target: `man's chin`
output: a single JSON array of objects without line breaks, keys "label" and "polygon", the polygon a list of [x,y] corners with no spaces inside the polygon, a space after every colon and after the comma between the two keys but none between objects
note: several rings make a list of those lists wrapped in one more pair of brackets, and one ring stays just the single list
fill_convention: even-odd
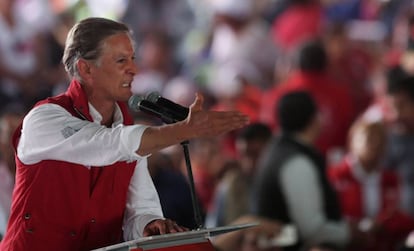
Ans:
[{"label": "man's chin", "polygon": [[129,99],[133,94],[131,90],[130,89],[126,89],[128,90],[125,90],[122,96],[123,101],[128,101]]},{"label": "man's chin", "polygon": [[128,102],[129,98],[132,96],[132,92],[130,95],[123,95],[118,97],[117,101],[126,102]]}]

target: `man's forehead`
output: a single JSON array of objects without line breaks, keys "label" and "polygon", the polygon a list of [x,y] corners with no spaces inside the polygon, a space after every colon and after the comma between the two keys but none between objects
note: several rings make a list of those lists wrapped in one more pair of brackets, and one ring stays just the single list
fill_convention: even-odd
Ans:
[{"label": "man's forehead", "polygon": [[135,53],[135,44],[133,40],[128,34],[124,33],[119,33],[121,34],[116,34],[109,37],[104,40],[102,46],[103,52],[107,52],[115,54],[123,54],[128,55],[132,53]]}]

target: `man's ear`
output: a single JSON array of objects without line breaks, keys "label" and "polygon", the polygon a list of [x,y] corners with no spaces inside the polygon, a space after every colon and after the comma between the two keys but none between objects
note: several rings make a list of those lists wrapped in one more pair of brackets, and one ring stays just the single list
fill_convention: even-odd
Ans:
[{"label": "man's ear", "polygon": [[77,63],[78,71],[81,78],[81,79],[86,80],[91,77],[91,69],[88,61],[87,61],[83,59],[79,59]]}]

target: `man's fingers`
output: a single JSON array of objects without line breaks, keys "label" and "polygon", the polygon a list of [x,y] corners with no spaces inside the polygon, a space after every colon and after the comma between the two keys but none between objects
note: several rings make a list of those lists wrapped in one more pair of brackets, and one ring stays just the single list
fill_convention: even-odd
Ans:
[{"label": "man's fingers", "polygon": [[144,236],[148,236],[155,235],[173,233],[179,232],[188,231],[188,229],[184,227],[178,225],[176,222],[169,219],[160,219],[152,222],[147,225],[144,230]]},{"label": "man's fingers", "polygon": [[169,220],[166,220],[166,226],[168,233],[174,233],[179,231],[177,230],[176,229],[177,224],[173,221]]},{"label": "man's fingers", "polygon": [[190,106],[191,113],[192,112],[201,111],[202,109],[203,104],[204,100],[204,98],[201,94],[197,93],[196,92],[196,97],[194,101]]},{"label": "man's fingers", "polygon": [[219,112],[217,113],[213,113],[210,117],[209,121],[208,126],[212,133],[216,132],[219,133],[223,133],[246,126],[249,122],[249,118],[246,116],[240,113],[236,112]]},{"label": "man's fingers", "polygon": [[154,235],[165,234],[166,232],[166,226],[164,222],[166,220],[159,219],[157,220],[155,220],[148,224],[144,229],[144,236],[149,236]]},{"label": "man's fingers", "polygon": [[170,220],[167,220],[166,223],[169,233],[173,233],[178,232],[188,231],[188,229],[179,225],[174,221]]}]

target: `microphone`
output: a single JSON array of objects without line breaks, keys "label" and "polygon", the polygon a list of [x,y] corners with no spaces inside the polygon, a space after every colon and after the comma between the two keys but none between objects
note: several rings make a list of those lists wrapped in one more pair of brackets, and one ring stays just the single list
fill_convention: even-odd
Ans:
[{"label": "microphone", "polygon": [[189,108],[180,105],[174,102],[163,97],[157,92],[151,92],[146,95],[145,99],[157,105],[163,109],[165,109],[172,117],[174,119],[177,121],[181,121],[186,119],[189,113]]},{"label": "microphone", "polygon": [[169,124],[177,122],[177,121],[170,112],[154,103],[151,102],[147,100],[143,97],[139,95],[134,95],[129,98],[128,102],[128,106],[134,111],[139,112],[137,111],[141,111],[150,115],[155,116],[159,118],[165,123]]}]

